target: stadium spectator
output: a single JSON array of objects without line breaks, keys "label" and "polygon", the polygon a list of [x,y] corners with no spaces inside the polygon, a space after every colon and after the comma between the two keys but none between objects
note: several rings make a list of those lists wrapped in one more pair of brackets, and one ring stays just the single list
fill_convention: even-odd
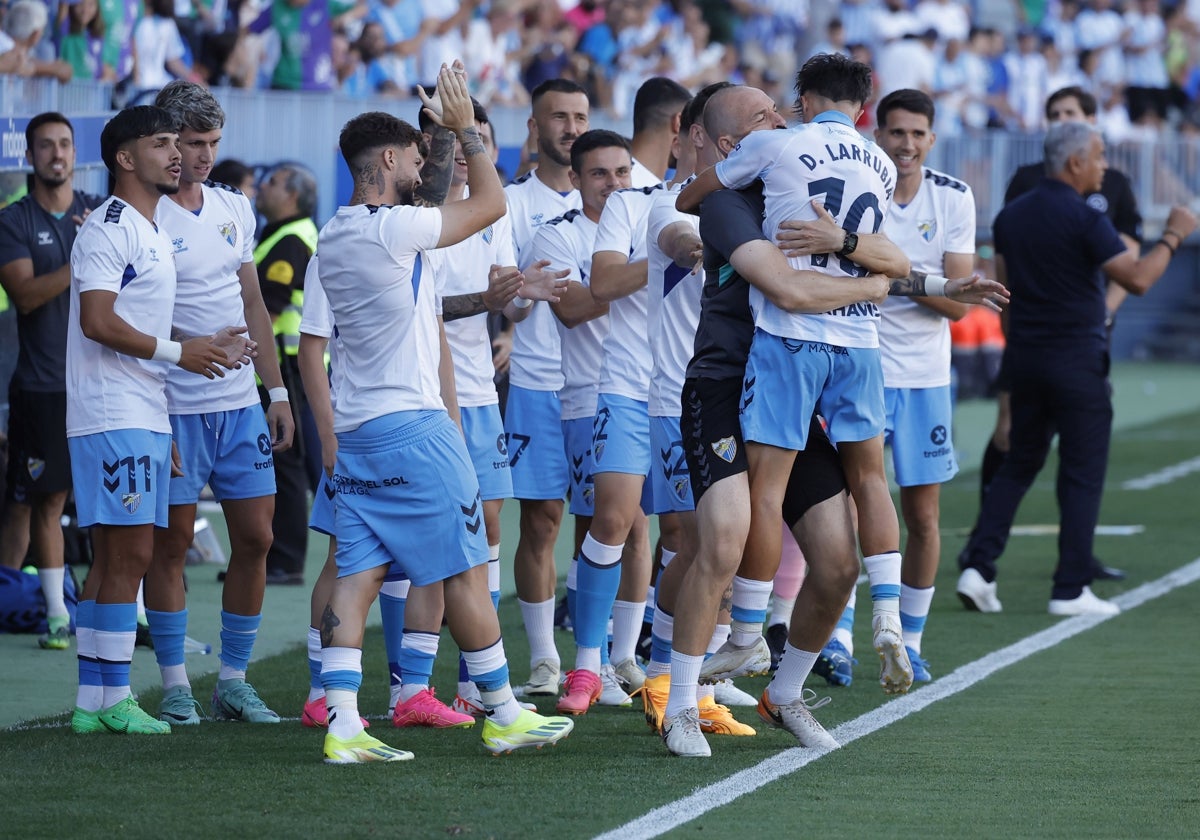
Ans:
[{"label": "stadium spectator", "polygon": [[405,98],[410,94],[408,88],[399,86],[393,74],[396,64],[390,60],[383,28],[377,21],[364,24],[358,40],[348,46],[345,58],[338,65],[338,81],[342,92],[357,99],[380,95]]},{"label": "stadium spectator", "polygon": [[467,30],[465,49],[465,59],[473,96],[485,106],[505,106],[520,107],[529,103],[529,95],[520,81],[520,60],[522,43],[518,0],[493,0],[484,18],[477,18],[471,21]]},{"label": "stadium spectator", "polygon": [[927,28],[918,33],[909,33],[884,45],[879,52],[873,74],[879,77],[879,92],[884,95],[898,89],[916,89],[929,94],[933,92],[938,61],[935,51],[938,37],[937,29]]},{"label": "stadium spectator", "polygon": [[1161,127],[1166,118],[1170,99],[1169,80],[1164,59],[1167,45],[1167,33],[1159,0],[1134,0],[1124,17],[1127,35],[1124,40],[1126,93],[1129,116],[1133,123],[1155,130]]},{"label": "stadium spectator", "polygon": [[317,229],[311,218],[316,208],[316,181],[310,171],[298,164],[287,163],[276,166],[261,182],[255,205],[266,221],[254,252],[262,295],[273,322],[280,363],[294,412],[298,419],[293,447],[273,457],[277,489],[273,526],[275,538],[267,558],[267,583],[302,585],[307,548],[307,493],[315,487],[320,467],[319,437],[305,401],[298,368],[299,325],[303,303],[303,280],[307,264],[316,247]]},{"label": "stadium spectator", "polygon": [[810,56],[825,53],[839,53],[849,56],[849,51],[845,27],[841,19],[834,16],[826,26],[824,39],[816,44],[810,52]]},{"label": "stadium spectator", "polygon": [[253,203],[257,193],[256,176],[254,170],[241,161],[233,158],[227,158],[215,164],[210,175],[213,181],[231,186],[239,190]]},{"label": "stadium spectator", "polygon": [[1196,228],[1196,218],[1185,206],[1171,209],[1162,237],[1137,258],[1108,219],[1089,207],[1083,196],[1100,190],[1106,166],[1103,138],[1094,126],[1069,120],[1051,127],[1044,143],[1047,177],[1033,190],[1005,207],[994,222],[998,276],[1012,291],[1005,362],[1012,385],[1011,449],[985,496],[974,531],[959,558],[958,594],[967,608],[996,613],[1002,609],[996,592],[997,560],[1003,552],[1018,505],[1043,466],[1055,431],[1059,436],[1058,502],[1061,512],[1057,567],[1048,610],[1052,615],[1116,614],[1120,607],[1093,594],[1089,586],[1095,578],[1092,549],[1104,483],[1112,420],[1104,286],[1099,271],[1133,294],[1145,294],[1162,275],[1179,245]]},{"label": "stadium spectator", "polygon": [[75,79],[114,81],[112,69],[103,63],[104,36],[105,31],[98,0],[78,0],[67,7],[65,31],[60,40],[59,56],[70,65]]},{"label": "stadium spectator", "polygon": [[61,60],[44,61],[35,55],[35,48],[43,36],[48,24],[48,13],[46,5],[42,0],[18,0],[7,9],[3,19],[3,30],[0,34],[0,74],[53,78],[66,84],[72,77],[72,66]]},{"label": "stadium spectator", "polygon": [[136,22],[133,31],[135,58],[132,86],[134,98],[142,92],[158,90],[175,78],[199,81],[186,60],[188,53],[173,16],[175,5],[174,0],[150,0],[146,15]]},{"label": "stadium spectator", "polygon": [[47,608],[48,632],[40,641],[42,648],[64,650],[70,643],[69,615],[63,599],[64,539],[60,521],[71,485],[70,462],[66,449],[66,339],[70,302],[70,255],[79,224],[103,199],[72,189],[76,152],[72,125],[63,114],[48,112],[33,117],[26,128],[26,160],[31,166],[30,193],[0,213],[0,283],[17,311],[19,353],[9,395],[8,462],[3,537],[0,546],[0,565],[20,569],[32,544]]},{"label": "stadium spectator", "polygon": [[920,29],[932,28],[937,31],[939,43],[943,44],[950,40],[963,40],[968,36],[971,24],[969,12],[965,4],[955,0],[920,0],[913,9]]},{"label": "stadium spectator", "polygon": [[1008,93],[1008,105],[1012,114],[1011,129],[1029,132],[1039,131],[1043,126],[1043,103],[1050,89],[1046,87],[1048,72],[1045,58],[1038,49],[1039,41],[1037,33],[1028,27],[1019,29],[1017,36],[1017,50],[1003,56],[1009,82]]},{"label": "stadium spectator", "polygon": [[426,20],[421,0],[370,0],[365,21],[379,23],[383,29],[387,45],[389,61],[393,64],[391,74],[401,88],[410,89],[421,81],[418,77],[418,58],[425,40],[430,33],[434,22]]}]

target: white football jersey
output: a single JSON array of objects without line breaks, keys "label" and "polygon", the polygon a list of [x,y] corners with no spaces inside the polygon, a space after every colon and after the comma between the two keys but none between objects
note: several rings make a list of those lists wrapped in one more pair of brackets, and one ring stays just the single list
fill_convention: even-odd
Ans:
[{"label": "white football jersey", "polygon": [[[633,293],[610,303],[610,331],[604,342],[604,356],[600,381],[600,392],[642,401],[647,401],[651,366],[647,321],[648,290],[644,286]],[[652,187],[627,189],[612,193],[608,198],[600,220],[595,243],[595,252],[612,251],[627,255],[630,263],[646,259],[646,222],[654,196],[663,191],[662,184]]]},{"label": "white football jersey", "polygon": [[[605,315],[568,329],[559,322],[564,383],[559,392],[563,421],[595,416],[596,411],[603,338],[609,330],[609,315]],[[581,210],[573,210],[539,228],[534,247],[540,258],[550,260],[552,269],[569,269],[568,282],[589,286],[593,248],[597,227]]]},{"label": "white football jersey", "polygon": [[681,415],[681,397],[686,369],[694,353],[696,331],[699,321],[704,275],[676,265],[658,246],[659,237],[665,229],[677,222],[686,222],[698,234],[699,220],[697,216],[682,213],[675,209],[675,201],[683,185],[656,193],[648,216],[646,242],[648,257],[648,332],[653,365],[650,381],[648,407],[650,416],[677,417]]},{"label": "white football jersey", "polygon": [[[975,254],[976,213],[972,190],[964,183],[926,166],[918,193],[905,207],[893,202],[882,230],[910,259],[914,270],[937,275],[944,275],[944,254]],[[951,346],[948,319],[912,298],[892,296],[883,304],[879,335],[884,385],[893,388],[926,388],[946,386],[950,383]]]},{"label": "white football jersey", "polygon": [[[557,320],[547,303],[537,300],[530,308],[527,317],[514,325],[513,345],[510,357],[510,383],[527,389],[542,391],[557,391],[563,385]],[[545,185],[536,175],[536,170],[505,187],[517,267],[523,269],[540,258],[531,249],[536,231],[540,226],[572,209],[580,209],[582,205],[578,189],[562,194]]]},{"label": "white football jersey", "polygon": [[[766,208],[764,234],[773,241],[782,221],[816,219],[811,202],[817,197],[842,227],[851,232],[877,232],[883,223],[896,182],[895,166],[882,150],[858,133],[846,116],[837,111],[820,114],[811,123],[782,130],[751,132],[715,169],[723,186],[740,189],[762,178]],[[756,313],[756,326],[776,336],[827,343],[844,347],[877,348],[878,306],[865,301],[817,315],[789,313],[777,308],[756,292],[751,294]],[[815,269],[834,276],[863,276],[866,272],[849,259],[831,253],[789,259],[796,269]]]},{"label": "white football jersey", "polygon": [[635,158],[632,158],[631,181],[631,188],[638,189],[658,186],[664,184],[663,179],[659,177],[651,170]]},{"label": "white football jersey", "polygon": [[341,384],[334,393],[334,432],[350,432],[369,420],[402,410],[444,410],[438,372],[441,351],[434,283],[424,267],[424,252],[436,248],[442,229],[441,209],[406,206],[341,206],[319,233],[319,278],[331,307],[340,351]]},{"label": "white football jersey", "polygon": [[329,384],[331,395],[335,393],[341,381],[341,372],[338,360],[338,350],[340,342],[334,327],[332,311],[320,280],[318,256],[314,253],[307,264],[304,283],[305,294],[300,327],[300,333],[326,339],[330,374]]},{"label": "white football jersey", "polygon": [[[499,221],[456,245],[427,252],[426,265],[435,281],[439,299],[461,294],[486,292],[491,265],[515,266],[510,225],[506,214]],[[474,407],[499,403],[494,381],[491,341],[488,331],[488,314],[484,313],[445,322],[445,331],[453,360],[458,404],[463,407]]]},{"label": "white football jersey", "polygon": [[80,294],[91,291],[115,292],[114,313],[136,330],[163,340],[170,338],[177,279],[170,236],[122,200],[112,196],[90,213],[78,232],[71,255],[70,317],[68,322],[66,364],[67,404],[66,429],[69,438],[123,429],[138,429],[170,434],[165,384],[170,364],[122,354],[84,336],[80,321]]},{"label": "white football jersey", "polygon": [[[185,209],[167,196],[160,199],[156,214],[156,223],[168,232],[172,240],[177,274],[177,285],[173,321],[174,328],[189,336],[209,335],[226,326],[244,326],[246,322],[238,270],[245,263],[253,263],[253,244],[256,221],[250,202],[240,191],[227,186],[203,184],[201,188],[204,203],[198,213]],[[195,414],[241,409],[259,403],[253,367],[248,365],[211,380],[174,366],[169,371],[167,382],[168,409],[171,414]],[[271,348],[261,348],[263,352],[272,352]]]}]

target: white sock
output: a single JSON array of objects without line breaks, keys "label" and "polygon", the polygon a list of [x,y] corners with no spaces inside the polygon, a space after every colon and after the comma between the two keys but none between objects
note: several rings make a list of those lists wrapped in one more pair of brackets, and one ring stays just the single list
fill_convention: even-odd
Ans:
[{"label": "white sock", "polygon": [[530,647],[530,663],[531,667],[539,661],[547,659],[561,664],[560,656],[555,645],[553,620],[556,604],[554,597],[542,602],[526,602],[518,599]]},{"label": "white sock", "polygon": [[613,606],[613,638],[610,656],[611,663],[616,664],[634,658],[637,643],[645,612],[645,603],[616,600]]},{"label": "white sock", "polygon": [[[306,637],[307,656],[310,661],[321,662],[321,643],[320,632],[318,628],[309,626]],[[324,688],[320,686],[313,687],[310,680],[310,687],[307,702],[312,702],[325,696]]]},{"label": "white sock", "polygon": [[39,569],[38,574],[47,607],[47,618],[64,618],[70,616],[65,604],[63,588],[65,575],[65,567]]},{"label": "white sock", "polygon": [[162,686],[164,691],[177,686],[185,686],[190,688],[190,681],[187,675],[185,664],[181,663],[176,665],[160,666],[160,671],[162,679]]},{"label": "white sock", "polygon": [[781,624],[790,629],[790,621],[796,598],[784,598],[773,593],[770,600],[769,614],[767,625],[769,627],[774,625]]},{"label": "white sock", "polygon": [[694,708],[698,706],[697,695],[699,674],[705,656],[696,656],[684,654],[673,650],[670,667],[671,681],[668,701],[665,711],[665,717],[674,717],[687,708]]},{"label": "white sock", "polygon": [[[76,706],[86,711],[99,712],[103,706],[103,685],[87,685],[79,684],[77,692]],[[77,627],[77,657],[90,657],[94,659],[97,655],[93,627]]]},{"label": "white sock", "polygon": [[600,672],[601,663],[600,648],[593,648],[577,647],[575,666],[576,670],[587,670],[598,675]]},{"label": "white sock", "polygon": [[869,578],[873,612],[873,616],[890,615],[898,618],[902,559],[899,552],[888,552],[863,558],[863,562]]},{"label": "white sock", "polygon": [[714,653],[730,638],[731,632],[730,625],[724,624],[718,624],[715,627],[708,646],[706,652],[710,654]]},{"label": "white sock", "polygon": [[930,610],[935,587],[921,588],[910,587],[902,583],[901,587],[900,608],[903,637],[906,646],[911,647],[919,654],[921,650],[924,626]]},{"label": "white sock", "polygon": [[802,695],[804,684],[820,652],[801,651],[789,642],[785,646],[784,653],[774,677],[768,687],[769,699],[775,704],[787,704],[797,701]]}]

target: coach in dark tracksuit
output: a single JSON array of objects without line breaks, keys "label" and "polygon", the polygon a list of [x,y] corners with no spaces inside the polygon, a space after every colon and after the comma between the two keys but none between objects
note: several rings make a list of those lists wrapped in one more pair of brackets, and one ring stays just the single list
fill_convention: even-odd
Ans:
[{"label": "coach in dark tracksuit", "polygon": [[1017,508],[1045,461],[1055,430],[1060,436],[1057,492],[1061,515],[1059,557],[1050,604],[1052,614],[1113,613],[1117,607],[1091,594],[1093,537],[1101,503],[1112,421],[1112,406],[1108,383],[1109,357],[1106,329],[1105,274],[1133,294],[1143,294],[1162,275],[1179,243],[1195,229],[1195,217],[1185,208],[1172,209],[1162,238],[1135,260],[1108,217],[1089,205],[1084,196],[1098,190],[1107,167],[1102,137],[1092,125],[1073,122],[1052,126],[1045,140],[1046,177],[1035,189],[1008,205],[998,214],[994,227],[998,272],[1013,294],[1008,313],[1008,367],[1012,390],[1011,452],[986,493],[975,529],[958,562],[964,571],[957,590],[966,605],[989,611],[1000,609],[995,593],[996,561],[1004,548]]}]

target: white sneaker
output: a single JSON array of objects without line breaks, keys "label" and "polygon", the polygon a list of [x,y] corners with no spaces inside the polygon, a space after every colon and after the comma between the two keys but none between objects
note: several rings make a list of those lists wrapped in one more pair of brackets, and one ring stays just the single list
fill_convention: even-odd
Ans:
[{"label": "white sneaker", "polygon": [[995,582],[988,583],[977,569],[967,568],[961,574],[957,584],[956,591],[963,604],[968,610],[989,613],[997,613],[1002,611],[1002,607],[997,595],[997,586]]},{"label": "white sneaker", "polygon": [[716,703],[726,706],[757,706],[757,700],[751,695],[737,687],[731,680],[723,680],[714,684],[714,699]]},{"label": "white sneaker", "polygon": [[596,702],[600,705],[609,706],[628,707],[632,705],[632,699],[623,688],[613,665],[602,665],[600,673],[601,681],[601,694]]},{"label": "white sneaker", "polygon": [[747,647],[738,647],[728,640],[713,654],[705,660],[701,667],[699,682],[707,684],[743,676],[760,676],[769,673],[771,661],[770,649],[765,639],[760,635],[753,644]]},{"label": "white sneaker", "polygon": [[770,701],[768,692],[765,688],[758,704],[758,712],[762,720],[771,725],[785,730],[794,735],[802,747],[832,750],[840,746],[812,715],[811,710],[826,705],[831,699],[827,697],[820,701],[815,701],[816,693],[810,689],[804,689],[801,697],[792,703],[776,705]]},{"label": "white sneaker", "polygon": [[534,696],[558,696],[561,666],[559,662],[549,659],[537,660],[532,669],[529,680],[523,685],[514,688],[514,694],[519,697]]},{"label": "white sneaker", "polygon": [[908,691],[913,681],[913,670],[903,640],[902,628],[898,616],[882,614],[873,617],[873,645],[880,658],[881,665],[880,682],[886,694],[902,694]]},{"label": "white sneaker", "polygon": [[711,757],[711,750],[701,730],[698,708],[692,707],[684,709],[679,715],[664,719],[662,730],[662,738],[668,750],[674,755],[684,757]]},{"label": "white sneaker", "polygon": [[1081,595],[1073,599],[1053,599],[1049,601],[1049,614],[1059,616],[1096,615],[1115,615],[1121,612],[1119,606],[1112,602],[1099,598],[1091,591],[1090,587],[1084,586]]},{"label": "white sneaker", "polygon": [[611,664],[621,688],[631,694],[640,689],[645,684],[645,671],[632,658]]}]

